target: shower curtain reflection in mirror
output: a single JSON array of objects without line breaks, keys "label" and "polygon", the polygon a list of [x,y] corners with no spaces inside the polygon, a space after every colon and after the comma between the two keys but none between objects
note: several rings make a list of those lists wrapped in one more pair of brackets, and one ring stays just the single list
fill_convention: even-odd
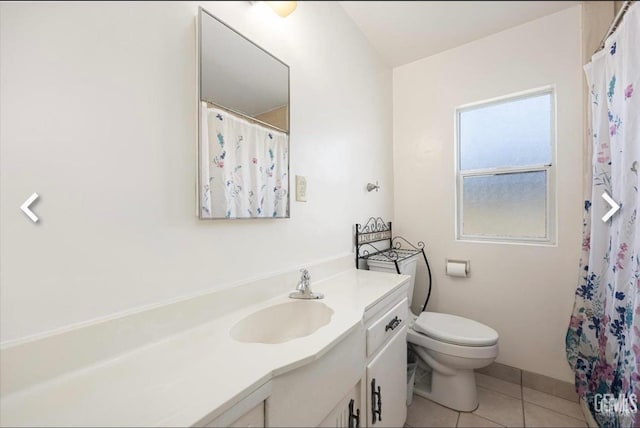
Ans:
[{"label": "shower curtain reflection in mirror", "polygon": [[200,218],[289,218],[288,135],[242,118],[220,109],[211,107],[202,101],[201,106],[200,175]]}]

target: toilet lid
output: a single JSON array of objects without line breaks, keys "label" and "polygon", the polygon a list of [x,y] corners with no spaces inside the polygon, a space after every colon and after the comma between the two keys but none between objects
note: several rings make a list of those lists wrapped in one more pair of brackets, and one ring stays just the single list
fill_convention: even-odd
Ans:
[{"label": "toilet lid", "polygon": [[438,340],[454,344],[470,346],[487,346],[494,345],[498,340],[498,333],[493,329],[485,325],[475,321],[454,315],[431,312],[422,312],[414,323],[414,330]]}]

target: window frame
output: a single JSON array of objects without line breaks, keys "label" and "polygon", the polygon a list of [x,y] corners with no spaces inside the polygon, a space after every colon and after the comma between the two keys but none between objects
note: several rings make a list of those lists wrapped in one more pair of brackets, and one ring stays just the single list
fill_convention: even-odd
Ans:
[{"label": "window frame", "polygon": [[[454,157],[456,186],[455,211],[456,215],[455,228],[455,241],[472,242],[554,246],[557,246],[556,231],[557,218],[556,181],[556,159],[557,137],[556,121],[557,109],[556,90],[555,85],[546,86],[460,106],[456,108],[454,113],[455,153]],[[514,167],[514,166],[475,169],[462,171],[461,166],[460,116],[463,112],[533,97],[541,95],[550,95],[551,110],[550,115],[550,153],[551,157],[550,164],[534,164]],[[463,203],[464,189],[463,183],[465,178],[470,177],[491,176],[542,171],[546,172],[545,237],[535,237],[464,234],[464,207]]]}]

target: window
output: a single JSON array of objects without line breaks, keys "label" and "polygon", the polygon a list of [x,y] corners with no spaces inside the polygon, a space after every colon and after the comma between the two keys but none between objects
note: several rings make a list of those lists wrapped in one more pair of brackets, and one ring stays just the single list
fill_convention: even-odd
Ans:
[{"label": "window", "polygon": [[550,244],[554,242],[555,198],[553,168],[555,148],[554,93],[551,88],[459,108],[456,113],[457,139],[457,238],[461,240],[484,240],[502,242],[533,242]]}]

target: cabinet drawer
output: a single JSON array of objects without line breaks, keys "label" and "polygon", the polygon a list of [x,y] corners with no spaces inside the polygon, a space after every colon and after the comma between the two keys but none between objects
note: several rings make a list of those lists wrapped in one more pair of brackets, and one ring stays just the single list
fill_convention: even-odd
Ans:
[{"label": "cabinet drawer", "polygon": [[408,300],[406,297],[367,328],[367,358],[374,354],[376,350],[390,338],[405,325],[407,324],[408,312]]}]

